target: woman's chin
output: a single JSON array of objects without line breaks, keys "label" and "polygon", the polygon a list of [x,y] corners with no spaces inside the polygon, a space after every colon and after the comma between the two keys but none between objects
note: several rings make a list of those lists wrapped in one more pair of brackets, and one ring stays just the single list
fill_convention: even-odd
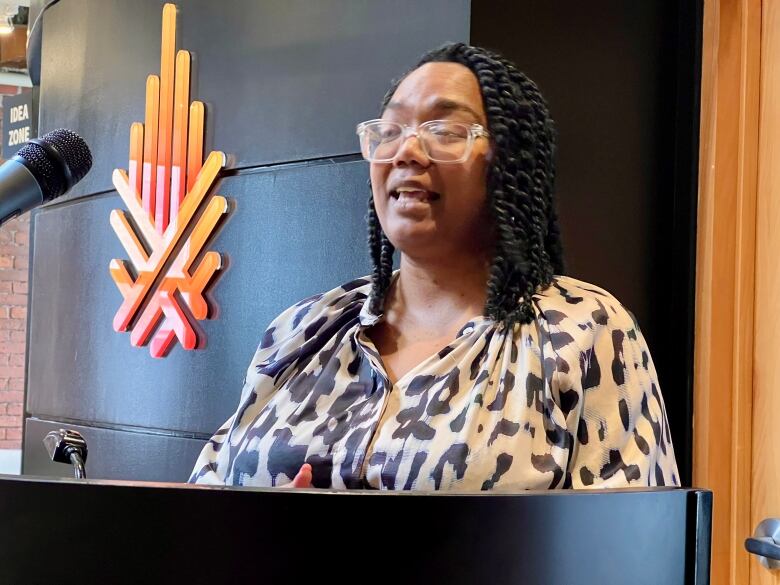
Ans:
[{"label": "woman's chin", "polygon": [[387,234],[396,249],[412,257],[424,257],[435,255],[442,247],[443,242],[441,233],[429,226],[427,227],[419,226],[405,226],[394,229]]}]

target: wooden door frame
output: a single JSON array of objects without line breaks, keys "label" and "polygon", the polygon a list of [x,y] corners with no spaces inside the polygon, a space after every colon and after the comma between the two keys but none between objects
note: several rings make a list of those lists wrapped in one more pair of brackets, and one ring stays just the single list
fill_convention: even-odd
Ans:
[{"label": "wooden door frame", "polygon": [[753,333],[756,206],[758,166],[761,24],[761,0],[705,0],[703,29],[697,254],[695,340],[694,352],[693,485],[713,489],[712,585],[744,585],[749,583],[750,559],[743,546],[744,538],[752,532],[750,524]]}]

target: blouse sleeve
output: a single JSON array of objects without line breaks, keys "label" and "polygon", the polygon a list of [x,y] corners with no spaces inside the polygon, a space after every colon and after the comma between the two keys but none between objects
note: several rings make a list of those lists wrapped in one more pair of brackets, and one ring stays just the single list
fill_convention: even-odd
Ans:
[{"label": "blouse sleeve", "polygon": [[287,309],[274,320],[265,332],[246,373],[238,406],[235,412],[214,434],[201,451],[188,482],[193,483],[224,485],[227,481],[236,449],[255,420],[277,391],[295,370],[296,366],[303,357],[316,354],[324,340],[329,339],[328,330],[340,329],[355,309],[360,307],[355,302],[354,293],[346,294],[343,287],[325,294],[308,298]]},{"label": "blouse sleeve", "polygon": [[578,356],[570,361],[572,367],[562,377],[563,383],[575,389],[581,398],[572,456],[570,460],[571,488],[607,488],[679,485],[679,477],[664,404],[655,369],[645,339],[631,314],[616,300],[607,293],[604,297],[594,299],[596,306],[586,327],[579,323],[578,330],[588,332],[579,338],[590,341],[577,344]]}]

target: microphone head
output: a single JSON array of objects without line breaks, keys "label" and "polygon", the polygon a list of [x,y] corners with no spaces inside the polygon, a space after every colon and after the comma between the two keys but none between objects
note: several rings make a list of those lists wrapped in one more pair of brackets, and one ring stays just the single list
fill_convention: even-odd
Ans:
[{"label": "microphone head", "polygon": [[85,141],[76,133],[66,129],[56,129],[37,139],[33,139],[20,149],[13,158],[25,165],[39,183],[45,201],[49,201],[63,194],[84,177],[92,165],[92,155]]}]

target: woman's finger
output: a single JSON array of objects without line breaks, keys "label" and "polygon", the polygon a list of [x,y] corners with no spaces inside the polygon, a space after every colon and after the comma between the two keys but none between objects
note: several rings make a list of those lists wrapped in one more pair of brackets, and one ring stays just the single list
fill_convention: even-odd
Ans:
[{"label": "woman's finger", "polygon": [[302,466],[297,474],[291,482],[282,486],[284,488],[309,488],[313,487],[312,482],[312,468],[310,464],[307,463]]}]

